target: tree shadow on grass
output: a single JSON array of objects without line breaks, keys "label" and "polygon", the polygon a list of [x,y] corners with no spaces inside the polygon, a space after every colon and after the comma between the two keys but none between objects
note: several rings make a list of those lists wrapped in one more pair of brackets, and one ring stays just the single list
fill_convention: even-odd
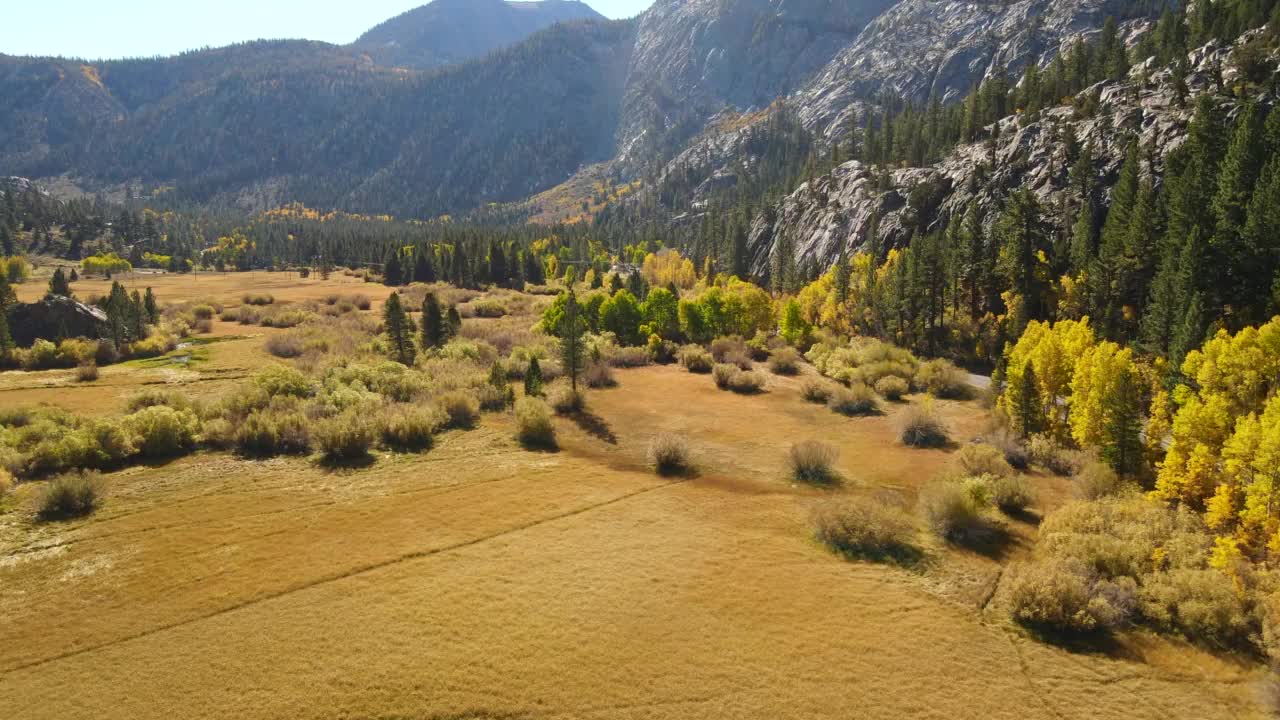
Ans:
[{"label": "tree shadow on grass", "polygon": [[376,462],[376,458],[370,454],[365,454],[354,457],[332,458],[323,457],[318,461],[318,465],[327,470],[335,472],[340,471],[361,470],[372,466]]},{"label": "tree shadow on grass", "polygon": [[962,533],[949,539],[950,543],[956,547],[966,549],[989,559],[999,562],[1005,560],[1011,551],[1017,547],[1021,540],[1000,523],[986,522],[981,527],[969,528]]},{"label": "tree shadow on grass", "polygon": [[605,419],[587,410],[580,410],[567,416],[579,427],[589,435],[612,445],[617,445],[618,439]]}]

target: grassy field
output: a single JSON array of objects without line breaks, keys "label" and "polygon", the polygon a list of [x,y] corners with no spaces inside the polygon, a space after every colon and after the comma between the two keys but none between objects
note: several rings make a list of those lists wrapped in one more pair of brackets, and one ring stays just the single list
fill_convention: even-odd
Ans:
[{"label": "grassy field", "polygon": [[[556,419],[559,452],[530,452],[515,442],[509,413],[486,414],[477,430],[445,432],[427,454],[377,454],[368,467],[333,470],[304,457],[254,461],[212,452],[109,474],[104,506],[86,520],[34,523],[31,510],[38,483],[24,484],[0,506],[0,713],[23,718],[1013,718],[1264,718],[1266,678],[1256,665],[1146,634],[1125,635],[1112,647],[1071,651],[1033,639],[988,605],[1005,567],[1035,543],[1035,518],[1069,496],[1068,480],[1036,475],[1041,503],[1024,521],[1008,521],[1009,541],[990,553],[929,546],[927,561],[911,569],[844,561],[810,539],[808,508],[832,492],[864,495],[910,507],[920,486],[952,463],[953,449],[906,450],[893,431],[900,404],[875,417],[846,418],[802,400],[799,378],[770,377],[766,393],[747,397],[717,390],[710,379],[669,365],[618,371],[618,388],[591,392],[589,415]],[[273,329],[218,322],[192,362],[106,366],[97,383],[76,385],[67,371],[0,374],[0,404],[50,402],[86,414],[116,413],[139,387],[163,383],[212,400],[273,359],[262,346]],[[341,276],[325,281],[261,274],[146,279],[163,303],[205,298],[233,306],[245,291],[272,293],[278,303],[314,300],[333,292],[368,294],[377,306],[388,290]],[[842,485],[827,491],[790,480],[784,460],[791,443],[812,438],[837,446]],[[686,436],[697,471],[689,477],[659,478],[647,465],[645,447],[660,430]],[[939,409],[958,444],[981,433],[989,421],[979,402],[941,402]],[[75,288],[83,296],[106,289],[86,281]],[[486,322],[530,325],[532,317],[515,317]],[[18,291],[27,300],[41,289],[27,284]]]}]

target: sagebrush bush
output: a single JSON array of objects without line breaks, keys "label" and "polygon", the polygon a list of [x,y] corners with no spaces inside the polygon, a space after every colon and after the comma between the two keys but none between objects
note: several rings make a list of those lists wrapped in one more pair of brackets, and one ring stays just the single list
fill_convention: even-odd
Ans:
[{"label": "sagebrush bush", "polygon": [[734,366],[742,371],[751,371],[754,367],[754,363],[753,358],[749,351],[739,351],[735,350],[724,355],[723,360],[724,363]]},{"label": "sagebrush bush", "polygon": [[1227,575],[1217,570],[1207,569],[1178,569],[1153,575],[1145,581],[1139,593],[1139,603],[1142,615],[1159,629],[1180,633],[1190,640],[1222,649],[1242,648],[1249,645],[1255,632],[1255,622],[1246,599]]},{"label": "sagebrush bush", "polygon": [[122,422],[124,428],[132,437],[138,453],[142,458],[155,459],[171,457],[187,452],[194,447],[196,437],[200,428],[199,418],[191,410],[178,410],[168,406],[153,406],[145,408],[125,417]]},{"label": "sagebrush bush", "polygon": [[949,435],[945,426],[930,403],[909,406],[902,414],[898,422],[899,437],[905,445],[920,448],[935,448],[945,446],[949,441]]},{"label": "sagebrush bush", "polygon": [[806,401],[818,404],[826,404],[831,398],[835,391],[836,386],[826,380],[819,378],[809,378],[803,381],[801,390],[802,396]]},{"label": "sagebrush bush", "polygon": [[904,379],[900,377],[890,375],[881,378],[876,381],[874,388],[876,392],[887,400],[894,402],[900,401],[909,391],[909,383]]},{"label": "sagebrush bush", "polygon": [[828,407],[834,412],[848,416],[867,415],[877,413],[879,409],[877,396],[870,388],[861,383],[856,383],[849,388],[841,387],[835,389],[828,403]]},{"label": "sagebrush bush", "polygon": [[309,452],[311,445],[308,420],[301,412],[261,410],[250,413],[235,431],[235,447],[241,454],[249,456],[270,456],[282,454],[301,454]]},{"label": "sagebrush bush", "polygon": [[565,415],[580,412],[586,407],[585,395],[582,391],[575,392],[568,383],[559,383],[548,392],[548,402],[557,414]]},{"label": "sagebrush bush", "polygon": [[308,397],[314,393],[314,387],[310,379],[299,370],[281,365],[269,365],[256,373],[253,378],[253,383],[267,393],[270,397],[283,396],[297,397],[301,398]]},{"label": "sagebrush bush", "polygon": [[648,459],[659,475],[677,475],[691,470],[689,445],[686,439],[681,435],[673,433],[661,433],[652,439],[648,447]]},{"label": "sagebrush bush", "polygon": [[198,320],[202,320],[213,319],[216,310],[211,305],[205,304],[200,304],[192,307],[191,312],[193,317]]},{"label": "sagebrush bush", "polygon": [[743,372],[737,367],[730,364],[716,364],[713,368],[712,373],[714,381],[717,387],[721,389],[729,389],[731,381],[738,373]]},{"label": "sagebrush bush", "polygon": [[1027,479],[1019,475],[1009,474],[1007,475],[988,475],[984,476],[989,492],[991,502],[1002,511],[1009,514],[1019,513],[1024,511],[1036,502],[1036,492]]},{"label": "sagebrush bush", "polygon": [[1010,580],[1009,605],[1011,616],[1018,622],[1029,627],[1058,632],[1086,632],[1096,630],[1099,625],[1098,617],[1091,611],[1091,590],[1092,580],[1088,571],[1078,563],[1057,562],[1022,565]]},{"label": "sagebrush bush", "polygon": [[713,357],[699,346],[689,345],[680,349],[678,356],[680,364],[690,373],[704,374],[712,372],[714,364]]},{"label": "sagebrush bush", "polygon": [[647,347],[635,347],[629,346],[619,348],[608,359],[609,365],[619,368],[632,368],[650,365],[654,360]]},{"label": "sagebrush bush", "polygon": [[41,492],[38,504],[38,515],[45,520],[63,520],[82,517],[91,513],[98,507],[101,499],[101,490],[99,478],[95,473],[75,473],[60,476],[49,481]]},{"label": "sagebrush bush", "polygon": [[728,389],[736,393],[743,394],[753,394],[761,392],[768,383],[764,375],[755,371],[744,371],[740,370],[729,378]]},{"label": "sagebrush bush", "polygon": [[480,417],[480,405],[474,393],[462,390],[457,390],[442,394],[436,398],[436,403],[448,417],[448,427],[455,429],[469,429],[475,427]]},{"label": "sagebrush bush", "polygon": [[138,452],[137,439],[122,421],[112,419],[100,419],[87,424],[77,432],[84,439],[83,454],[78,463],[82,467],[102,470],[118,466]]},{"label": "sagebrush bush", "polygon": [[511,387],[502,388],[487,384],[474,388],[473,393],[480,408],[484,412],[499,412],[504,410],[514,403],[514,391]]},{"label": "sagebrush bush", "polygon": [[951,399],[961,399],[969,397],[971,389],[968,380],[968,374],[949,361],[942,359],[936,359],[921,364],[916,372],[915,381],[917,386],[936,397]]},{"label": "sagebrush bush", "polygon": [[362,294],[358,294],[350,297],[350,302],[358,309],[362,311],[366,311],[370,309],[372,304],[372,300],[369,296]]},{"label": "sagebrush bush", "polygon": [[717,363],[733,363],[729,356],[736,356],[745,357],[750,364],[750,350],[742,338],[735,336],[723,336],[713,339],[709,346],[710,353]]},{"label": "sagebrush bush", "polygon": [[788,456],[789,465],[792,477],[801,482],[816,484],[829,484],[839,480],[834,467],[838,456],[838,451],[830,444],[818,441],[803,441],[792,446]]},{"label": "sagebrush bush", "polygon": [[801,355],[796,349],[789,347],[783,347],[776,350],[769,356],[768,365],[771,372],[780,375],[796,375],[800,370]]},{"label": "sagebrush bush", "polygon": [[311,431],[311,437],[316,447],[328,461],[351,461],[367,457],[378,435],[378,429],[373,421],[360,412],[350,411],[334,417],[327,418],[315,423]]},{"label": "sagebrush bush", "polygon": [[1093,500],[1118,494],[1124,487],[1117,473],[1109,466],[1104,463],[1096,461],[1091,461],[1085,463],[1077,472],[1074,478],[1077,489],[1080,495],[1086,499]]},{"label": "sagebrush bush", "polygon": [[848,497],[822,501],[813,507],[810,518],[816,539],[833,551],[849,557],[878,561],[911,562],[921,554],[916,546],[916,524],[910,516],[899,509],[867,498]]},{"label": "sagebrush bush", "polygon": [[1027,444],[1028,454],[1031,462],[1042,467],[1059,476],[1067,476],[1076,471],[1079,458],[1069,450],[1063,447],[1047,435],[1038,434],[1030,437]]},{"label": "sagebrush bush", "polygon": [[534,397],[522,397],[515,403],[516,435],[518,440],[527,447],[546,448],[553,448],[557,445],[550,406],[544,401]]},{"label": "sagebrush bush", "polygon": [[938,481],[923,488],[919,499],[922,516],[932,532],[942,538],[955,541],[963,541],[975,538],[988,529],[983,502],[963,483],[951,481]]},{"label": "sagebrush bush", "polygon": [[285,359],[297,358],[305,352],[305,340],[295,332],[288,332],[270,336],[266,342],[266,349],[274,356]]},{"label": "sagebrush bush", "polygon": [[1006,462],[1016,470],[1026,470],[1030,465],[1030,455],[1024,443],[1012,433],[1004,428],[989,435],[987,439],[988,443],[997,448],[1003,455]]},{"label": "sagebrush bush", "polygon": [[421,450],[431,446],[435,435],[449,423],[449,416],[441,409],[433,404],[425,407],[408,406],[395,409],[389,412],[382,427],[383,440],[385,444],[393,448],[408,450]]},{"label": "sagebrush bush", "polygon": [[99,369],[97,363],[92,362],[83,364],[77,367],[75,378],[79,382],[91,382],[96,381],[99,377]]},{"label": "sagebrush bush", "polygon": [[988,475],[996,477],[1004,477],[1013,475],[1015,471],[1006,460],[1004,454],[996,447],[982,443],[970,443],[962,447],[954,456],[954,461],[963,476],[967,477]]},{"label": "sagebrush bush", "polygon": [[242,296],[241,300],[244,305],[261,306],[270,305],[274,303],[274,299],[272,295],[265,293],[247,293]]},{"label": "sagebrush bush", "polygon": [[616,379],[609,365],[603,362],[596,362],[588,365],[584,373],[583,378],[588,388],[597,389],[616,387],[617,383]]}]

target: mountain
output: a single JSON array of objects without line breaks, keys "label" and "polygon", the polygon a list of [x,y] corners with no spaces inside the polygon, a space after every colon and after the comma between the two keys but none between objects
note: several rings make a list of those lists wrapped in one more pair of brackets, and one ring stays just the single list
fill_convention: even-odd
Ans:
[{"label": "mountain", "polygon": [[[1066,43],[1097,32],[1106,16],[1150,18],[1174,0],[661,0],[634,21],[557,23],[515,44],[456,65],[422,69],[503,42],[520,22],[545,22],[587,10],[580,3],[506,3],[495,0],[439,0],[373,29],[350,47],[295,41],[260,42],[160,59],[100,62],[0,57],[0,171],[39,178],[67,175],[87,189],[134,183],[163,188],[178,200],[259,208],[295,200],[353,211],[425,218],[515,201],[565,183],[578,172],[644,182],[653,191],[668,178],[725,191],[744,181],[755,187],[753,151],[776,103],[786,107],[807,139],[793,143],[785,154],[806,153],[842,139],[851,123],[885,101],[954,101],[980,80],[1044,61]],[[688,205],[696,193],[666,193]]]},{"label": "mountain", "polygon": [[576,0],[544,0],[532,2],[493,0],[436,0],[391,19],[369,30],[351,45],[353,49],[366,53],[379,65],[425,69],[464,62],[516,43],[553,24],[583,20],[602,20],[606,19],[584,3]]}]

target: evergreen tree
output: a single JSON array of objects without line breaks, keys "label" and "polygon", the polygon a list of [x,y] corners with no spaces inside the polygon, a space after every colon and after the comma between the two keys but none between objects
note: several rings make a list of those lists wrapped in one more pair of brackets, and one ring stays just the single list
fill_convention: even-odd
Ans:
[{"label": "evergreen tree", "polygon": [[384,265],[384,284],[391,287],[398,287],[404,284],[403,273],[399,250],[395,249],[389,254]]},{"label": "evergreen tree", "polygon": [[131,306],[128,294],[122,285],[117,281],[113,281],[109,294],[105,300],[104,310],[107,316],[109,337],[117,351],[122,353],[129,338]]},{"label": "evergreen tree", "polygon": [[1021,300],[1021,317],[1015,317],[1012,322],[1013,333],[1020,335],[1028,320],[1043,318],[1048,278],[1045,276],[1042,259],[1048,251],[1049,230],[1040,203],[1030,191],[1024,189],[1015,192],[1011,195],[996,227],[996,232],[1001,241],[999,269],[1008,286]]},{"label": "evergreen tree", "polygon": [[1021,375],[1018,379],[1018,391],[1016,395],[1016,402],[1011,409],[1015,426],[1023,438],[1029,437],[1043,429],[1043,410],[1038,383],[1032,362],[1028,360],[1023,366]]},{"label": "evergreen tree", "polygon": [[505,405],[511,405],[515,398],[513,389],[510,384],[508,375],[500,362],[494,362],[491,367],[487,381],[489,385],[499,392],[504,399]]},{"label": "evergreen tree", "polygon": [[421,346],[424,350],[442,347],[447,340],[448,330],[445,326],[445,322],[440,305],[434,292],[427,292],[424,298],[422,310],[421,329]]},{"label": "evergreen tree", "polygon": [[500,243],[495,242],[490,244],[488,272],[489,270],[489,281],[500,286],[505,286],[509,285],[509,280],[506,256]]},{"label": "evergreen tree", "polygon": [[1143,424],[1142,394],[1139,380],[1132,368],[1127,367],[1120,370],[1114,387],[1106,399],[1105,418],[1105,441],[1101,448],[1101,456],[1118,474],[1133,475],[1139,470],[1143,455],[1143,445],[1141,435]]},{"label": "evergreen tree", "polygon": [[0,270],[0,365],[4,364],[14,347],[8,321],[8,309],[17,302],[15,293],[10,285],[7,273]]},{"label": "evergreen tree", "polygon": [[[1280,279],[1280,155],[1275,155],[1267,164],[1250,202],[1247,221],[1241,236],[1239,252],[1242,260],[1238,281],[1240,285],[1238,292],[1242,302],[1240,324],[1264,322],[1273,311],[1266,299],[1274,285],[1274,279]],[[1272,112],[1276,116],[1280,116],[1280,112]]]},{"label": "evergreen tree", "polygon": [[531,357],[524,379],[524,391],[526,396],[535,397],[541,397],[543,393],[543,376],[539,362],[536,357]]},{"label": "evergreen tree", "polygon": [[131,293],[129,312],[130,333],[134,340],[139,340],[146,337],[146,326],[147,315],[144,301],[142,295],[136,290]]},{"label": "evergreen tree", "polygon": [[63,269],[59,266],[54,272],[49,282],[47,293],[48,296],[57,296],[70,297],[72,293],[69,283]]},{"label": "evergreen tree", "polygon": [[462,324],[462,319],[455,306],[450,306],[446,313],[446,321],[445,325],[448,338],[456,337],[460,332]]},{"label": "evergreen tree", "polygon": [[412,366],[416,357],[416,351],[413,341],[413,323],[403,308],[399,293],[393,292],[387,299],[384,309],[384,325],[393,358],[398,362],[407,366]]},{"label": "evergreen tree", "polygon": [[413,281],[423,283],[431,283],[436,281],[435,271],[430,257],[431,253],[430,249],[425,246],[419,246],[415,253],[415,261],[413,275]]},{"label": "evergreen tree", "polygon": [[732,238],[730,266],[730,273],[740,279],[749,279],[748,237],[746,227],[740,220],[734,223]]},{"label": "evergreen tree", "polygon": [[158,325],[160,320],[160,312],[153,292],[151,287],[147,287],[143,298],[144,308],[148,323],[154,325]]},{"label": "evergreen tree", "polygon": [[1262,169],[1262,131],[1257,108],[1251,104],[1242,108],[1236,122],[1231,141],[1221,165],[1217,189],[1212,205],[1215,227],[1209,246],[1208,268],[1212,275],[1205,279],[1207,289],[1215,293],[1214,307],[1225,304],[1238,309],[1246,306],[1258,297],[1243,294],[1248,286],[1246,278],[1250,273],[1249,263],[1255,259],[1247,250],[1243,237],[1252,192]]},{"label": "evergreen tree", "polygon": [[586,349],[584,337],[588,328],[581,308],[573,290],[569,289],[559,335],[563,371],[569,377],[572,391],[577,394],[579,379],[586,366]]}]

